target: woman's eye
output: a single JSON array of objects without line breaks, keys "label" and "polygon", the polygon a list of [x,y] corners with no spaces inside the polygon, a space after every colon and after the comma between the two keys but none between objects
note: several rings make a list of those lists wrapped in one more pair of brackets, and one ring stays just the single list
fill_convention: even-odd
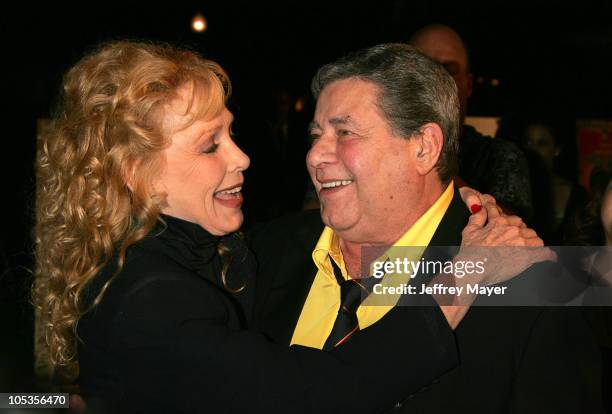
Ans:
[{"label": "woman's eye", "polygon": [[218,147],[218,144],[214,143],[214,144],[207,148],[202,151],[202,153],[209,154],[214,153]]}]

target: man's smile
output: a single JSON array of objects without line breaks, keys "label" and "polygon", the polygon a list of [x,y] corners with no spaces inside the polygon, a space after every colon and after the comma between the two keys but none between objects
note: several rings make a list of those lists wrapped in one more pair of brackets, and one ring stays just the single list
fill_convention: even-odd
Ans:
[{"label": "man's smile", "polygon": [[346,186],[352,183],[354,181],[352,180],[338,180],[334,181],[330,181],[322,183],[321,184],[321,188],[324,189]]}]

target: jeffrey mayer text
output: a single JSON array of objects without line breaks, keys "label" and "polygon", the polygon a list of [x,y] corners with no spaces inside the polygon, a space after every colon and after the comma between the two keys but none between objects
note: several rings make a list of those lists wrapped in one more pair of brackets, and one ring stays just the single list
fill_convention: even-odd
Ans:
[{"label": "jeffrey mayer text", "polygon": [[380,295],[417,294],[442,295],[453,295],[460,296],[464,293],[490,296],[495,295],[505,295],[507,287],[495,286],[482,286],[478,284],[468,284],[465,286],[446,286],[438,283],[430,286],[428,285],[421,285],[420,290],[416,287],[405,283],[397,286],[383,286],[379,284],[374,285],[373,290],[374,294]]}]

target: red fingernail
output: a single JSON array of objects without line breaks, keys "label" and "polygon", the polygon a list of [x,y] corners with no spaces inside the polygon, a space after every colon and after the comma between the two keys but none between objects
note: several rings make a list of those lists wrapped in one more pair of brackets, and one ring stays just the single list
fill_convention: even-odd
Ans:
[{"label": "red fingernail", "polygon": [[477,204],[475,204],[471,206],[470,209],[473,215],[479,212],[482,208],[482,206]]}]

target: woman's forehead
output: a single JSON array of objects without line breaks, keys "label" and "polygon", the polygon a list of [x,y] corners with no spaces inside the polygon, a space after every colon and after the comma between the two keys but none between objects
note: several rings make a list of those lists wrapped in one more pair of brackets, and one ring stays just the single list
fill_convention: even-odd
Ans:
[{"label": "woman's forehead", "polygon": [[173,132],[187,127],[196,122],[205,122],[210,121],[218,117],[225,111],[229,112],[225,106],[223,91],[217,91],[215,87],[207,87],[199,82],[192,81],[183,84],[177,88],[176,92],[172,98],[164,105],[162,124],[162,129],[166,132]]}]

